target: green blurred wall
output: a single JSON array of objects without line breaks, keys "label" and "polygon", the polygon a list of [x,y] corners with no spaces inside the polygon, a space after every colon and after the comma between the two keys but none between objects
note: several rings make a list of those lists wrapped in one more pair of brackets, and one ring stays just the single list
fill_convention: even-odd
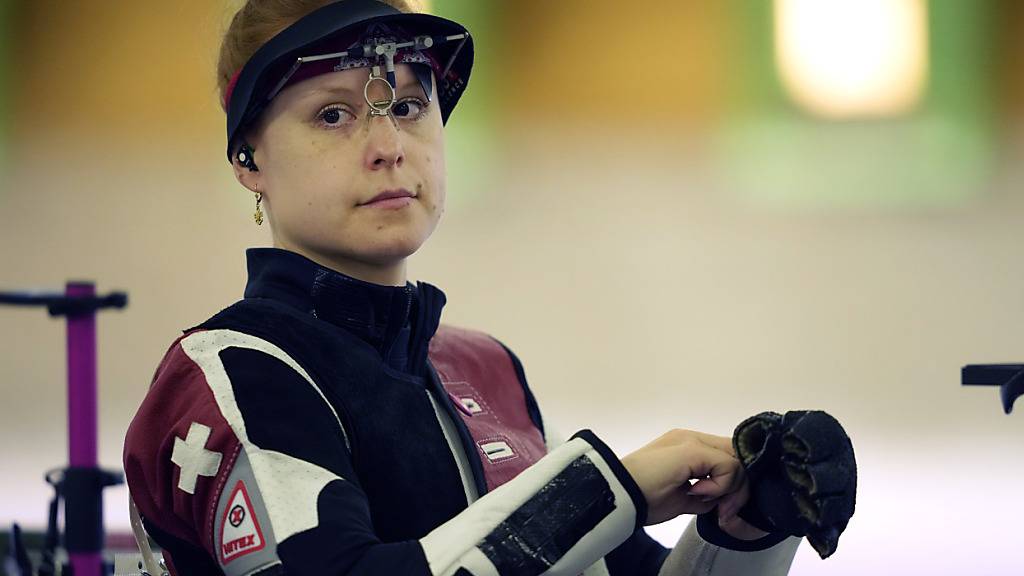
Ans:
[{"label": "green blurred wall", "polygon": [[433,0],[430,12],[454,20],[464,25],[472,33],[474,44],[474,64],[469,85],[448,122],[445,131],[448,174],[448,206],[455,209],[484,196],[487,181],[496,168],[494,116],[494,98],[498,91],[495,85],[497,54],[500,46],[499,31],[495,21],[499,7],[498,3],[475,0]]},{"label": "green blurred wall", "polygon": [[997,103],[995,93],[999,71],[994,52],[996,10],[993,1],[931,0],[926,3],[928,14],[928,77],[924,95],[917,109],[899,118],[831,121],[813,117],[795,106],[784,92],[774,61],[773,2],[762,0],[731,0],[734,22],[731,59],[736,72],[731,79],[729,119],[721,132],[719,158],[726,188],[753,204],[798,209],[893,209],[956,206],[980,196],[991,180],[997,141]]}]

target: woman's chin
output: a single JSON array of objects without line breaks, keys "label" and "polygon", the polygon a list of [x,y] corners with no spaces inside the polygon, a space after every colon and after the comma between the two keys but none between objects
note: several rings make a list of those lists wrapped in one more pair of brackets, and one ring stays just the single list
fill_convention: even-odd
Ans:
[{"label": "woman's chin", "polygon": [[384,266],[394,265],[414,254],[425,242],[425,238],[396,237],[364,247],[359,253],[359,259],[369,264]]},{"label": "woman's chin", "polygon": [[398,264],[419,250],[429,237],[432,230],[425,226],[394,226],[381,229],[352,227],[348,228],[345,234],[335,237],[327,235],[301,237],[283,246],[306,247],[295,251],[319,255],[319,259],[334,263],[336,267],[346,263],[361,267],[387,268]]},{"label": "woman's chin", "polygon": [[419,250],[426,243],[435,228],[422,219],[415,222],[410,222],[403,226],[386,227],[368,235],[364,246],[367,253],[376,254],[381,257],[390,259],[407,257]]}]

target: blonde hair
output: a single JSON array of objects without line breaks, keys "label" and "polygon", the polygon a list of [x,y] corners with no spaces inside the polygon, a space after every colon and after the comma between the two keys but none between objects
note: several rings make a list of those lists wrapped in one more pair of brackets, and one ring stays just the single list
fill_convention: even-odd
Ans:
[{"label": "blonde hair", "polygon": [[[225,98],[227,87],[234,75],[265,42],[307,14],[337,0],[247,0],[234,16],[224,35],[221,45],[217,68],[217,84],[222,108],[226,107]],[[415,12],[419,5],[415,0],[379,0],[403,12]]]}]

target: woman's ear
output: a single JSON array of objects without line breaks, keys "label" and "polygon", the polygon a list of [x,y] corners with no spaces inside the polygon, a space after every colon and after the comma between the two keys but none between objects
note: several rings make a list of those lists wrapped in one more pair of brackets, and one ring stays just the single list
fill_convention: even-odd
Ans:
[{"label": "woman's ear", "polygon": [[247,143],[242,143],[235,152],[232,163],[233,169],[237,180],[246,188],[254,192],[258,192],[261,188],[260,184],[261,174],[255,160],[255,150]]}]

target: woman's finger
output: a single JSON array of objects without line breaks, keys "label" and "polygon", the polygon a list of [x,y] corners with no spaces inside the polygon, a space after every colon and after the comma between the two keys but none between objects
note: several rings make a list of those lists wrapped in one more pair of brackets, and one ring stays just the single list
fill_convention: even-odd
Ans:
[{"label": "woman's finger", "polygon": [[[691,478],[698,479],[686,492],[692,495],[704,497],[712,496],[719,497],[735,491],[742,485],[744,476],[742,467],[738,460],[721,451],[709,446],[701,444],[695,450],[699,455],[698,467],[691,469]],[[694,450],[693,445],[688,448]]]},{"label": "woman's finger", "polygon": [[718,498],[724,497],[736,491],[741,484],[735,481],[736,474],[729,474],[704,478],[699,480],[692,485],[687,492],[689,495],[705,498],[713,497]]},{"label": "woman's finger", "polygon": [[681,489],[676,496],[675,501],[676,515],[681,514],[701,514],[713,511],[718,504],[719,499],[712,497],[706,498],[688,494]]},{"label": "woman's finger", "polygon": [[692,496],[700,498],[717,498],[721,496],[719,486],[707,479],[701,479],[691,485],[687,493]]},{"label": "woman's finger", "polygon": [[722,451],[734,457],[735,457],[735,450],[733,446],[731,438],[704,433],[696,431],[692,433],[702,442],[712,447]]}]

